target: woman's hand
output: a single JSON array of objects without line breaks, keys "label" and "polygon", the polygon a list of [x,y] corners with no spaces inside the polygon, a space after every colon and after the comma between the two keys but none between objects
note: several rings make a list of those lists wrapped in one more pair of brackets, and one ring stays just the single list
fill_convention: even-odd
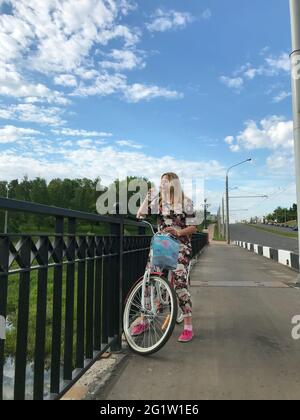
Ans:
[{"label": "woman's hand", "polygon": [[165,232],[169,233],[178,238],[182,235],[181,234],[180,231],[176,230],[177,229],[170,227],[168,227],[164,229],[164,233]]}]

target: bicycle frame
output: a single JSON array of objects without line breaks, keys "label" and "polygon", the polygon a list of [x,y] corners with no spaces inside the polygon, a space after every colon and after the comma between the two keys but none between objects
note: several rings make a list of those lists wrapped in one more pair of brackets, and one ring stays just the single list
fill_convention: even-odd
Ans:
[{"label": "bicycle frame", "polygon": [[[147,295],[146,291],[147,285],[151,276],[161,276],[163,272],[156,272],[152,271],[152,256],[151,254],[152,250],[150,250],[150,263],[149,267],[145,272],[143,277],[142,294],[142,298],[141,305],[143,310],[145,311],[147,310],[145,300],[146,295]],[[167,279],[170,285],[174,288],[175,284],[174,283],[174,275],[172,270],[168,270]],[[150,298],[150,303],[151,310],[152,312],[155,308],[155,300],[154,291],[152,287],[151,289]],[[147,224],[151,229],[154,236],[156,234],[152,225],[152,224],[146,221],[141,221],[141,223]],[[161,294],[161,290],[156,290],[157,294],[162,302],[163,300]],[[191,263],[190,261],[188,272],[188,279],[190,278],[190,273]],[[190,285],[190,281],[188,280],[188,286]],[[166,303],[168,302],[163,302]]]}]

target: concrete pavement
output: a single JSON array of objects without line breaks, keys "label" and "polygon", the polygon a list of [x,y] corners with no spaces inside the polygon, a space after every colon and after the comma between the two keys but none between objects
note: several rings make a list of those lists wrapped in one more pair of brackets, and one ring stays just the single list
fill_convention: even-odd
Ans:
[{"label": "concrete pavement", "polygon": [[300,399],[300,341],[294,341],[291,335],[292,327],[291,320],[294,315],[300,314],[300,290],[293,287],[297,274],[282,266],[234,246],[211,244],[204,252],[192,273],[192,290],[194,306],[194,326],[196,335],[192,343],[182,344],[176,341],[182,327],[177,327],[171,339],[159,353],[150,357],[142,357],[129,353],[122,366],[113,377],[109,384],[98,394],[97,399],[118,400],[138,399],[155,400],[181,399],[185,400],[214,399]]}]

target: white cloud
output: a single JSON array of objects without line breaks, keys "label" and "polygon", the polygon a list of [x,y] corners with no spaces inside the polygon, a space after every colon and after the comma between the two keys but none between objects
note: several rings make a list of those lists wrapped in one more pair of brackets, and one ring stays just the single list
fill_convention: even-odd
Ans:
[{"label": "white cloud", "polygon": [[237,70],[233,72],[233,76],[223,76],[219,79],[230,88],[236,88],[239,90],[244,84],[246,80],[252,80],[258,76],[271,77],[277,76],[281,74],[285,74],[291,71],[290,61],[288,53],[282,53],[277,56],[271,55],[264,57],[264,62],[260,66],[256,67],[249,63],[244,64]]},{"label": "white cloud", "polygon": [[52,130],[53,133],[59,135],[67,136],[72,137],[111,137],[112,135],[111,133],[105,132],[92,131],[73,129],[68,128],[64,128],[60,130]]},{"label": "white cloud", "polygon": [[[8,179],[20,177],[27,173],[29,177],[40,176],[50,180],[56,177],[70,177],[74,178],[81,177],[87,177],[93,179],[100,175],[106,185],[117,177],[124,178],[128,175],[146,177],[157,182],[161,173],[168,171],[174,171],[182,178],[189,180],[193,173],[193,178],[208,179],[212,178],[217,179],[224,176],[224,169],[217,160],[205,161],[177,159],[171,156],[164,156],[160,157],[148,155],[139,151],[121,151],[113,147],[85,148],[83,152],[81,147],[75,150],[73,150],[68,147],[57,149],[57,142],[47,149],[47,156],[44,154],[44,142],[39,148],[34,150],[39,150],[40,156],[36,153],[29,155],[26,153],[32,151],[32,146],[25,149],[22,153],[19,151],[7,151],[0,154],[0,166],[2,171]],[[49,159],[52,153],[56,155],[55,159]]]},{"label": "white cloud", "polygon": [[123,147],[127,147],[135,149],[142,149],[143,147],[143,146],[132,141],[128,140],[120,140],[116,142],[119,146]]},{"label": "white cloud", "polygon": [[242,77],[232,78],[224,76],[221,76],[220,78],[221,82],[227,86],[227,87],[239,90],[242,88],[244,83]]},{"label": "white cloud", "polygon": [[178,99],[183,97],[183,95],[176,91],[163,88],[157,86],[145,85],[136,83],[130,86],[127,86],[125,90],[124,89],[124,94],[126,98],[129,102],[133,102],[136,103],[142,100],[150,100],[156,98],[162,97],[168,99]]},{"label": "white cloud", "polygon": [[[136,4],[128,0],[42,0],[31,0],[8,0],[13,14],[0,16],[0,95],[22,98],[28,103],[46,102],[50,104],[69,105],[70,101],[63,92],[50,90],[47,77],[58,86],[74,89],[71,96],[107,95],[121,93],[120,97],[134,102],[160,97],[182,97],[177,92],[151,84],[146,86],[142,83],[129,85],[125,76],[119,72],[145,68],[145,53],[136,49],[136,44],[140,41],[141,33],[138,29],[121,24],[121,17],[136,8]],[[189,14],[172,11],[167,13],[175,27],[185,26],[192,18]],[[110,41],[121,40],[121,47],[115,47],[104,55],[103,49]],[[164,18],[165,14],[159,9],[156,17]],[[106,56],[102,62],[97,60],[97,55]]]},{"label": "white cloud", "polygon": [[118,50],[114,49],[108,56],[109,60],[105,60],[101,62],[101,66],[105,69],[112,69],[116,71],[128,70],[132,70],[136,68],[144,68],[145,64],[142,58],[137,55],[134,51],[128,50]]},{"label": "white cloud", "polygon": [[146,85],[138,83],[130,85],[128,84],[126,76],[118,73],[111,75],[107,73],[99,74],[94,83],[87,85],[82,82],[72,95],[77,96],[89,96],[98,95],[105,96],[120,93],[127,101],[135,103],[143,100],[147,101],[156,98],[177,99],[182,98],[182,94],[174,90],[171,90],[153,85]]},{"label": "white cloud", "polygon": [[57,91],[51,91],[46,85],[39,83],[31,83],[25,80],[22,76],[16,69],[15,65],[11,64],[1,65],[1,59],[0,62],[0,95],[21,98],[32,97],[36,101],[46,101],[50,103],[55,103],[64,105],[70,102],[64,98],[64,95]]},{"label": "white cloud", "polygon": [[9,105],[4,107],[0,107],[0,118],[12,120],[16,120],[26,122],[31,122],[46,125],[51,125],[56,126],[64,124],[66,122],[62,119],[63,109],[56,107],[39,107],[35,105],[28,103],[23,103],[21,104],[13,105]]},{"label": "white cloud", "polygon": [[13,143],[19,140],[28,139],[33,137],[31,136],[35,136],[41,134],[39,131],[31,129],[25,128],[16,127],[11,125],[7,125],[2,128],[0,128],[0,143]]},{"label": "white cloud", "polygon": [[291,92],[282,91],[280,92],[273,98],[273,102],[275,103],[279,103],[285,100],[287,98],[292,96]]},{"label": "white cloud", "polygon": [[30,53],[27,60],[30,67],[46,74],[53,73],[69,73],[85,62],[92,48],[98,44],[105,44],[110,40],[117,38],[123,38],[125,43],[131,45],[138,41],[138,36],[125,26],[116,25],[117,18],[124,12],[125,2],[98,0],[66,0],[62,1],[54,0],[43,0],[42,4],[39,0],[33,0],[29,3],[25,0],[10,0],[14,6],[14,22],[21,22],[28,26],[28,36],[25,43],[28,50],[34,42],[35,47]]},{"label": "white cloud", "polygon": [[293,148],[293,121],[287,121],[283,118],[278,116],[273,116],[261,120],[259,124],[252,120],[245,123],[245,129],[236,136],[230,136],[226,137],[225,141],[230,147],[231,151],[238,151],[242,149],[250,150],[261,149],[268,149],[275,150],[279,149],[291,152]]},{"label": "white cloud", "polygon": [[285,152],[284,154],[281,150],[280,152],[276,152],[270,155],[267,159],[266,164],[267,162],[267,167],[271,170],[277,171],[281,171],[288,172],[286,171],[292,168],[294,171],[294,159],[292,154]]},{"label": "white cloud", "polygon": [[85,140],[81,140],[77,141],[78,146],[82,148],[92,148],[93,144],[93,141],[90,139],[83,139]]},{"label": "white cloud", "polygon": [[75,76],[68,74],[63,74],[58,76],[57,75],[54,79],[54,83],[57,85],[60,85],[68,87],[76,87],[77,85],[77,81],[75,77]]},{"label": "white cloud", "polygon": [[92,96],[96,95],[105,96],[110,95],[123,90],[127,85],[127,81],[125,76],[120,74],[113,74],[113,75],[106,73],[102,73],[104,74],[99,74],[93,82],[94,83],[88,84],[81,82],[78,88],[73,92],[72,96]]},{"label": "white cloud", "polygon": [[276,73],[279,71],[290,72],[291,70],[290,60],[289,55],[288,53],[283,53],[278,56],[270,56],[266,58],[266,62],[270,70]]},{"label": "white cloud", "polygon": [[150,32],[163,32],[176,29],[180,29],[184,28],[193,21],[193,16],[189,13],[184,12],[180,12],[173,10],[168,11],[164,11],[161,9],[157,9],[153,16],[152,22],[146,25]]}]

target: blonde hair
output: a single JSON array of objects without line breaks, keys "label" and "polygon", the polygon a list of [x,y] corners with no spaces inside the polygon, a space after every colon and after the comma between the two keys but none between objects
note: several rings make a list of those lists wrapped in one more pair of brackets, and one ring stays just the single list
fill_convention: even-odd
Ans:
[{"label": "blonde hair", "polygon": [[[182,209],[183,209],[185,197],[180,180],[177,174],[176,174],[172,172],[166,172],[168,173],[164,173],[161,177],[161,181],[165,176],[167,178],[170,184],[169,193],[170,191],[170,199],[171,205],[174,209],[176,205],[180,204]],[[160,185],[159,205],[162,206],[162,200],[161,187]],[[176,202],[175,204],[175,200],[176,198]]]}]

